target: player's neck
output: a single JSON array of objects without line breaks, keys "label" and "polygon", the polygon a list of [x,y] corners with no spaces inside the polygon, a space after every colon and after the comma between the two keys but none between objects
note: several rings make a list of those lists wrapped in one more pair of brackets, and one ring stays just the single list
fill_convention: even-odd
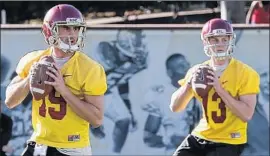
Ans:
[{"label": "player's neck", "polygon": [[211,59],[210,61],[210,65],[219,77],[220,76],[221,76],[223,72],[227,67],[229,63],[230,59],[223,60],[219,60]]},{"label": "player's neck", "polygon": [[59,49],[60,48],[53,47],[52,50],[52,55],[56,58],[65,58],[70,57],[75,53],[66,53]]},{"label": "player's neck", "polygon": [[211,64],[214,66],[222,66],[226,64],[229,64],[227,63],[231,60],[230,59],[218,60],[214,58],[211,59]]},{"label": "player's neck", "polygon": [[210,61],[210,65],[213,67],[218,67],[216,68],[223,67],[225,66],[226,67],[229,63],[231,59],[229,58],[230,59],[221,60],[211,59]]}]

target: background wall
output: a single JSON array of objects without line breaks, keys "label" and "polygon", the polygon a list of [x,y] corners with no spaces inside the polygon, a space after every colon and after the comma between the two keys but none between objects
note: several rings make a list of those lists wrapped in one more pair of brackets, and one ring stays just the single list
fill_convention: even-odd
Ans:
[{"label": "background wall", "polygon": [[[123,51],[129,51],[133,48],[142,50],[142,54],[149,54],[141,56],[146,60],[141,62],[122,60],[112,60],[108,59],[117,66],[125,69],[128,76],[115,84],[114,82],[115,78],[108,79],[112,87],[106,97],[106,109],[103,129],[92,129],[91,140],[94,154],[101,154],[105,155],[118,154],[125,155],[129,154],[136,155],[170,155],[176,147],[173,140],[170,136],[176,135],[183,139],[189,132],[189,128],[196,125],[198,118],[191,118],[195,115],[200,116],[200,107],[197,101],[193,101],[186,112],[177,114],[169,111],[169,101],[171,94],[176,88],[171,84],[171,80],[167,73],[165,62],[173,54],[181,54],[185,57],[179,63],[183,69],[198,63],[202,62],[208,58],[204,53],[202,43],[200,39],[200,29],[192,29],[184,28],[182,29],[135,29],[91,29],[87,31],[86,44],[84,50],[85,53],[104,64],[107,60],[98,60],[99,56],[103,54],[104,50],[100,43],[106,43],[111,49],[111,55],[116,56]],[[250,128],[250,134],[260,134],[260,129],[269,135],[269,30],[265,29],[252,29],[236,28],[237,41],[234,56],[244,62],[256,69],[262,75],[262,97],[257,106],[256,113],[260,115],[255,119],[250,122],[259,123],[254,125],[255,131]],[[15,69],[20,58],[28,52],[45,48],[47,47],[44,41],[39,29],[1,29],[1,60],[6,59],[5,63],[1,65],[1,98],[4,99],[4,93],[6,85],[10,82],[10,78]],[[13,135],[12,139],[9,143],[13,149],[12,155],[19,155],[22,151],[26,141],[30,136],[32,132],[31,123],[31,104],[28,100],[26,103],[17,107],[13,111],[8,110],[3,106],[2,110],[12,117],[14,123],[13,128]],[[246,147],[246,153],[253,153],[269,155],[269,137],[262,136],[264,143],[254,141],[250,138],[252,148]],[[146,124],[150,115],[160,119],[154,132],[153,130],[149,136],[149,129]],[[120,121],[128,121],[123,119],[128,119],[129,126],[128,130],[119,126]],[[127,99],[131,104],[132,115],[127,109]],[[165,127],[169,124],[174,125],[174,129],[168,131]],[[118,86],[127,84],[126,88],[122,92]],[[124,39],[120,41],[116,39],[118,32]],[[116,45],[123,45],[131,43],[131,45],[120,48]],[[122,95],[123,92],[129,96],[125,99]],[[118,129],[122,134],[117,133]],[[106,72],[108,75],[113,73]]]}]

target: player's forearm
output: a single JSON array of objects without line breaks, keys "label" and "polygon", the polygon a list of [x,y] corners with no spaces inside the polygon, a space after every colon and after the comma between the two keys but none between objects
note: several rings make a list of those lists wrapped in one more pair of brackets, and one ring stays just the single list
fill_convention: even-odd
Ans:
[{"label": "player's forearm", "polygon": [[82,100],[77,97],[68,89],[64,92],[66,93],[61,94],[62,96],[70,106],[75,113],[82,118],[90,123],[92,126],[97,127],[101,125],[102,123],[103,118],[103,114],[101,110],[100,110],[96,107],[90,103],[88,103]]},{"label": "player's forearm", "polygon": [[172,94],[171,99],[170,108],[172,112],[178,112],[184,110],[187,104],[188,104],[192,97],[192,93],[190,85],[186,84],[184,85]]},{"label": "player's forearm", "polygon": [[29,88],[29,80],[30,79],[26,78],[18,82],[9,84],[6,90],[6,96],[5,103],[7,107],[11,109],[15,107],[21,103],[26,97],[28,94],[30,89]]},{"label": "player's forearm", "polygon": [[242,120],[245,122],[249,121],[252,118],[253,114],[252,108],[251,108],[245,103],[241,101],[237,100],[233,97],[225,90],[222,87],[219,91],[218,89],[217,92],[224,102],[229,109],[237,116]]}]

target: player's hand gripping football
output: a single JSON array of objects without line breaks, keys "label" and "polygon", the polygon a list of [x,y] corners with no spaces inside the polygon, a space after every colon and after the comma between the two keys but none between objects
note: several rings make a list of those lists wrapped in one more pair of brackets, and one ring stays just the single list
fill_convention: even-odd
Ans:
[{"label": "player's hand gripping football", "polygon": [[212,85],[217,92],[221,89],[222,89],[221,83],[220,83],[218,75],[216,74],[217,73],[211,70],[207,71],[209,72],[209,75],[207,75],[207,78],[213,81],[209,81],[208,84],[208,85]]},{"label": "player's hand gripping football", "polygon": [[193,80],[196,76],[199,66],[195,67],[190,71],[190,75],[187,77],[187,81],[186,81],[189,86],[191,87],[192,86],[192,82]]},{"label": "player's hand gripping football", "polygon": [[51,67],[49,67],[47,68],[51,71],[47,71],[46,74],[47,74],[52,78],[54,79],[54,82],[45,81],[44,83],[50,85],[52,85],[55,89],[55,90],[59,92],[60,94],[65,92],[67,89],[67,88],[64,81],[63,77],[60,70],[57,68],[55,69]]}]

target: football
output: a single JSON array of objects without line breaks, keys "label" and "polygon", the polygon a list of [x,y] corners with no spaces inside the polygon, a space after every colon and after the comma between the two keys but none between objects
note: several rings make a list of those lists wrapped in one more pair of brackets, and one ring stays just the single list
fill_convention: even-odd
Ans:
[{"label": "football", "polygon": [[54,80],[50,76],[46,74],[46,71],[49,71],[48,67],[52,67],[57,68],[53,65],[54,61],[52,57],[53,56],[43,56],[38,62],[32,66],[30,73],[30,91],[33,96],[35,100],[40,100],[44,98],[46,96],[53,90],[53,86],[45,84],[44,81],[48,81],[53,82]]},{"label": "football", "polygon": [[209,79],[208,80],[207,75],[210,75],[209,71],[213,71],[210,67],[209,69],[209,65],[200,65],[196,70],[193,77],[191,82],[192,88],[200,97],[204,97],[208,95],[208,93],[212,87],[212,85],[208,85],[208,81],[209,82],[213,81]]}]

